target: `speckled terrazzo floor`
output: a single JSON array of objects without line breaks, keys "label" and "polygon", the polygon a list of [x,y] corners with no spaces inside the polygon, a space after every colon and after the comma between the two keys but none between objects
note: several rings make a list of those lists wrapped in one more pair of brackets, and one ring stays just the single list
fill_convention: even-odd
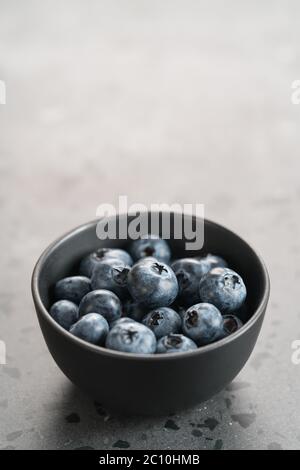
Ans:
[{"label": "speckled terrazzo floor", "polygon": [[[7,364],[0,366],[0,447],[20,449],[130,448],[135,449],[237,449],[300,449],[300,367],[291,362],[291,342],[300,338],[299,280],[300,276],[300,182],[299,178],[300,106],[290,104],[291,83],[300,76],[300,2],[254,1],[250,2],[146,1],[0,1],[0,79],[5,80],[7,88],[7,105],[0,105],[0,243],[0,337],[7,345]],[[261,252],[270,270],[272,294],[263,329],[253,356],[237,379],[225,390],[211,400],[192,410],[166,418],[120,418],[109,415],[74,388],[58,369],[49,354],[38,327],[30,295],[30,277],[33,266],[42,249],[63,231],[95,217],[96,206],[104,201],[115,203],[119,194],[127,194],[130,202],[205,202],[207,216],[239,232]]]}]

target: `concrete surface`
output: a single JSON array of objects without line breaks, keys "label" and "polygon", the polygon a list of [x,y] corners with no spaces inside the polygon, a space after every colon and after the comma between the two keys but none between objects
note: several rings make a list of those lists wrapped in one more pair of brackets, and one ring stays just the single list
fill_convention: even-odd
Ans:
[{"label": "concrete surface", "polygon": [[[0,78],[7,83],[7,104],[0,106],[0,202],[1,211],[0,337],[7,345],[7,364],[0,367],[0,448],[56,449],[129,447],[134,449],[271,448],[295,449],[300,447],[300,367],[291,362],[291,342],[300,338],[299,280],[300,276],[299,170],[300,106],[291,104],[291,83],[300,77],[300,6],[298,1],[205,2],[193,1],[32,1],[0,0]],[[119,194],[127,194],[130,202],[205,202],[207,216],[239,232],[261,252],[270,270],[272,293],[265,323],[254,354],[240,375],[231,386],[205,404],[177,416],[155,419],[110,417],[71,385],[55,365],[48,352],[37,324],[30,293],[30,277],[36,259],[49,242],[66,230],[95,217],[96,207],[102,202],[116,203]]]}]

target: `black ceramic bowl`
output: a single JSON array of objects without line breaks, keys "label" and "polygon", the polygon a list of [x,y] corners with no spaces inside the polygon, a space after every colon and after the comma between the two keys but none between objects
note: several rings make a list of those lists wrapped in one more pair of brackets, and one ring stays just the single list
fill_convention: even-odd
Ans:
[{"label": "black ceramic bowl", "polygon": [[[101,246],[126,247],[126,241],[115,240],[102,242],[96,236],[96,220],[74,229],[53,243],[41,256],[34,270],[32,280],[32,292],[35,306],[41,328],[49,350],[60,369],[75,384],[108,408],[122,413],[165,414],[194,405],[209,398],[231,382],[247,361],[255,345],[263,320],[269,296],[269,280],[266,268],[262,260],[248,244],[234,233],[215,223],[205,220],[204,231],[204,246],[201,252],[218,254],[225,258],[233,269],[240,273],[246,284],[248,293],[246,307],[241,313],[246,324],[238,331],[225,339],[190,352],[160,355],[136,355],[114,351],[89,344],[72,335],[57,324],[48,313],[51,302],[51,288],[56,281],[76,270],[79,260],[86,254]],[[184,249],[185,240],[171,240],[169,242],[175,258],[188,255]]]}]

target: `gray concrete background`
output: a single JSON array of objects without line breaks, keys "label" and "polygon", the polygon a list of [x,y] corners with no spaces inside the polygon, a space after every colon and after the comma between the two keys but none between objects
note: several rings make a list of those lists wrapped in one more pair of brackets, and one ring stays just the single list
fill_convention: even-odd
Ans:
[{"label": "gray concrete background", "polygon": [[[0,1],[0,79],[6,80],[8,104],[0,106],[0,204],[1,210],[0,337],[7,345],[7,365],[0,367],[0,448],[72,449],[86,446],[101,449],[124,446],[141,449],[209,449],[300,448],[300,367],[291,363],[291,341],[300,338],[300,316],[299,297],[300,261],[299,184],[300,106],[291,104],[291,83],[300,77],[300,4],[296,1],[143,1]],[[254,354],[232,385],[211,400],[192,410],[172,417],[151,419],[109,416],[69,383],[50,357],[37,324],[30,293],[30,277],[36,259],[49,242],[66,230],[94,217],[97,205],[103,202],[116,203],[119,194],[127,194],[130,202],[205,202],[207,216],[239,232],[261,252],[270,270],[272,293],[265,323]]]}]

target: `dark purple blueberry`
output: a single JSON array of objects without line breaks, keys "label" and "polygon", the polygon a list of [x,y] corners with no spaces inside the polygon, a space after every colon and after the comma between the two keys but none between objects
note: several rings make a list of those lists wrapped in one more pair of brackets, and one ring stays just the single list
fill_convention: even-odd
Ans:
[{"label": "dark purple blueberry", "polygon": [[221,329],[218,339],[221,339],[226,337],[239,330],[243,325],[242,321],[236,316],[232,314],[228,314],[223,316],[222,328]]},{"label": "dark purple blueberry", "polygon": [[199,285],[200,281],[202,277],[207,271],[206,267],[203,263],[199,261],[194,258],[182,258],[184,259],[179,259],[173,262],[171,266],[177,278],[179,288],[178,301],[185,306],[189,306],[194,304],[200,302]]},{"label": "dark purple blueberry", "polygon": [[136,302],[130,298],[130,299],[125,300],[123,304],[123,314],[128,317],[136,321],[140,322],[147,312],[147,309]]}]

